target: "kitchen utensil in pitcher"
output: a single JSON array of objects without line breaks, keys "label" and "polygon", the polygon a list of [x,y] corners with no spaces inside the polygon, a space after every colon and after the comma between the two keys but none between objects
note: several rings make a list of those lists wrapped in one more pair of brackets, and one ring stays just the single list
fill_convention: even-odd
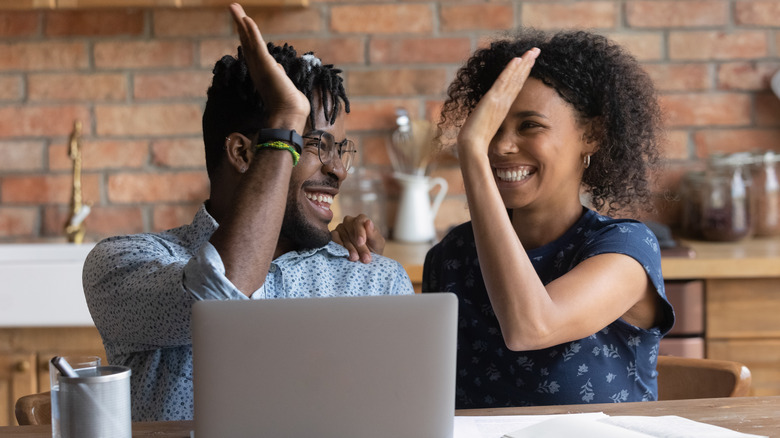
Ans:
[{"label": "kitchen utensil in pitcher", "polygon": [[[436,233],[434,225],[434,219],[448,188],[446,180],[439,177],[428,177],[420,175],[410,175],[397,173],[393,175],[401,186],[401,195],[393,235],[394,240],[412,243],[432,242],[436,237]],[[440,187],[432,203],[429,193],[436,185]]]}]

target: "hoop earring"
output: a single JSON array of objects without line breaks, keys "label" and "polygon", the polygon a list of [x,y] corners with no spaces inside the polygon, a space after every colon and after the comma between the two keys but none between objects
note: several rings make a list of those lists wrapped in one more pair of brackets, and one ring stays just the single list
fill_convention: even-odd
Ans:
[{"label": "hoop earring", "polygon": [[590,160],[591,156],[592,155],[589,154],[585,155],[583,160],[584,168],[586,168],[587,169],[590,165]]}]

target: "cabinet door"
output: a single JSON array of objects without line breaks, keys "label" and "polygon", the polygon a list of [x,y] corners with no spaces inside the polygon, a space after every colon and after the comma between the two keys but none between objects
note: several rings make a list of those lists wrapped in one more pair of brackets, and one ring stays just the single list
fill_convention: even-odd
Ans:
[{"label": "cabinet door", "polygon": [[15,425],[17,424],[15,417],[14,410],[16,400],[22,396],[37,392],[36,389],[35,355],[19,353],[17,354],[12,353],[8,354],[0,354],[0,426]]},{"label": "cabinet door", "polygon": [[708,358],[735,361],[744,364],[751,372],[752,378],[750,396],[780,396],[780,339],[752,340],[743,339],[725,340],[708,340],[706,346]]},{"label": "cabinet door", "polygon": [[712,279],[706,281],[706,338],[711,339],[775,339],[780,338],[780,320],[777,316],[780,312],[780,278],[757,278],[755,279]]}]

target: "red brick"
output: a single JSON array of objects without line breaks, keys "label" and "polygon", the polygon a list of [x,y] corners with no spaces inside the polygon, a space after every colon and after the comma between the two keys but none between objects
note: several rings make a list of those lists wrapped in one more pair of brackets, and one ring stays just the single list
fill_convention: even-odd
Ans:
[{"label": "red brick", "polygon": [[321,24],[324,20],[320,13],[324,9],[313,7],[307,8],[270,7],[266,8],[255,8],[247,10],[247,14],[254,19],[267,41],[274,41],[273,34],[310,33],[317,33],[323,30]]},{"label": "red brick", "polygon": [[213,75],[210,71],[175,71],[166,73],[160,73],[138,74],[134,75],[134,98],[139,101],[148,100],[162,100],[172,98],[187,98],[192,97],[205,98],[207,89],[210,86]]},{"label": "red brick", "polygon": [[201,134],[201,122],[202,112],[199,105],[191,104],[152,104],[148,105],[98,105],[95,110],[97,121],[97,136],[165,136],[195,134]]},{"label": "red brick", "polygon": [[72,129],[74,120],[80,120],[85,126],[89,126],[91,119],[87,108],[79,106],[19,106],[15,107],[0,107],[0,138],[6,137],[27,136],[38,137],[42,136],[69,135]]},{"label": "red brick", "polygon": [[731,63],[719,64],[717,72],[717,81],[719,89],[734,90],[744,90],[753,91],[768,90],[770,81],[773,74],[780,68],[780,64],[776,63],[735,62]]},{"label": "red brick", "polygon": [[460,168],[456,166],[448,166],[446,167],[436,167],[431,169],[430,174],[431,177],[440,177],[446,180],[448,184],[447,196],[465,195],[465,188]]},{"label": "red brick", "polygon": [[658,60],[663,58],[663,50],[664,42],[662,34],[658,33],[642,32],[644,33],[610,33],[605,35],[622,47],[639,61],[645,61]]},{"label": "red brick", "polygon": [[618,3],[610,1],[589,1],[587,2],[568,3],[563,4],[555,3],[535,3],[523,2],[521,11],[522,17],[522,26],[532,26],[542,29],[573,28],[592,28],[611,29],[617,27],[619,14]]},{"label": "red brick", "polygon": [[375,38],[370,41],[369,52],[371,64],[400,64],[419,63],[424,64],[447,63],[457,63],[462,62],[470,55],[471,45],[469,38]]},{"label": "red brick", "polygon": [[[35,204],[66,204],[70,202],[72,187],[72,175],[68,174],[60,175],[9,176],[2,177],[2,190],[0,195],[4,203]],[[82,174],[82,194],[84,201],[88,203],[99,199],[99,179],[97,174]]]},{"label": "red brick", "polygon": [[711,82],[709,68],[706,64],[646,64],[642,66],[655,83],[656,88],[660,91],[696,91],[709,89]]},{"label": "red brick", "polygon": [[431,6],[427,4],[383,4],[381,5],[340,5],[331,7],[330,26],[332,31],[338,33],[351,33],[384,34],[391,33],[418,34],[431,33],[433,29],[433,12]]},{"label": "red brick", "polygon": [[152,231],[157,232],[177,227],[191,223],[198,209],[200,208],[201,202],[195,202],[187,205],[156,205],[153,210],[153,218]]},{"label": "red brick", "polygon": [[[85,220],[86,233],[84,241],[97,241],[103,238],[116,235],[138,233],[143,232],[143,220],[141,208],[120,206],[119,207],[91,206],[90,213]],[[43,231],[44,235],[49,236],[64,235],[64,226],[70,219],[71,215],[68,207],[62,206],[50,206],[44,209]]]},{"label": "red brick", "polygon": [[12,75],[14,76],[0,76],[0,101],[17,101],[22,98],[23,90],[23,84],[21,76]]},{"label": "red brick", "polygon": [[133,69],[163,67],[185,67],[193,64],[193,43],[185,41],[154,40],[152,41],[120,41],[96,42],[94,48],[95,67],[103,69]]},{"label": "red brick", "polygon": [[0,141],[0,172],[8,172],[38,170],[43,170],[43,156],[44,144],[40,141]]},{"label": "red brick", "polygon": [[440,20],[441,30],[444,32],[454,32],[468,30],[500,30],[512,28],[514,24],[514,9],[512,3],[491,4],[479,3],[472,4],[441,5]]},{"label": "red brick", "polygon": [[694,135],[694,139],[697,157],[705,158],[714,153],[721,152],[727,153],[760,150],[776,149],[780,142],[780,130],[776,129],[740,129],[724,130],[709,129],[698,131]]},{"label": "red brick", "polygon": [[205,172],[178,172],[161,174],[141,173],[122,173],[108,176],[108,199],[114,203],[162,202],[183,201],[202,201],[208,198],[209,190],[209,182]]},{"label": "red brick", "polygon": [[33,207],[16,207],[0,206],[0,237],[30,237],[34,235],[38,216],[38,209]]},{"label": "red brick", "polygon": [[445,69],[384,69],[371,71],[355,71],[347,72],[347,80],[348,90],[351,96],[416,96],[436,94],[440,94],[446,89],[448,78]]},{"label": "red brick", "polygon": [[157,166],[171,168],[198,168],[205,169],[205,156],[203,140],[200,138],[195,139],[187,138],[181,138],[170,140],[160,140],[152,143],[152,163]]},{"label": "red brick", "polygon": [[27,37],[32,36],[38,33],[39,13],[27,11],[22,12],[0,11],[0,37],[4,38],[9,37]]},{"label": "red brick", "polygon": [[240,44],[237,38],[231,38],[229,39],[205,39],[200,41],[199,48],[199,58],[200,66],[212,70],[216,62],[226,55],[237,56],[237,49]]},{"label": "red brick", "polygon": [[778,24],[777,17],[780,16],[780,4],[775,0],[769,1],[741,1],[735,2],[734,20],[737,25],[748,26],[769,26],[776,27]]},{"label": "red brick", "polygon": [[761,93],[755,95],[755,109],[756,125],[762,127],[776,127],[780,126],[780,99],[772,93]]},{"label": "red brick", "polygon": [[447,196],[441,204],[434,221],[434,227],[440,235],[447,232],[451,227],[461,224],[470,220],[470,214],[465,196]]},{"label": "red brick", "polygon": [[749,96],[742,94],[720,94],[716,95],[698,94],[681,94],[679,95],[666,95],[661,97],[660,102],[664,112],[664,116],[669,126],[675,127],[686,126],[737,126],[750,124],[752,108]]},{"label": "red brick", "polygon": [[78,36],[117,36],[122,35],[133,36],[142,35],[144,27],[144,14],[142,10],[124,9],[116,10],[63,10],[47,12],[45,16],[45,34],[49,37]]},{"label": "red brick", "polygon": [[86,68],[88,64],[86,47],[84,42],[64,42],[47,41],[41,42],[6,43],[0,44],[0,58],[2,62],[0,66],[0,71],[21,70],[69,70]]},{"label": "red brick", "polygon": [[675,60],[722,60],[762,58],[768,54],[768,47],[765,33],[761,31],[740,31],[727,33],[718,31],[697,31],[693,32],[670,32],[669,39],[669,58]]},{"label": "red brick", "polygon": [[209,36],[230,35],[233,26],[229,14],[225,8],[208,8],[204,9],[153,9],[153,33],[155,37],[188,36]]},{"label": "red brick", "polygon": [[[338,67],[344,64],[365,64],[365,45],[362,37],[340,37],[328,38],[324,37],[310,38],[285,38],[269,40],[277,44],[282,44],[286,42],[291,45],[301,54],[312,51],[327,64],[334,64]],[[199,56],[201,66],[212,69],[215,63],[225,55],[236,56],[239,43],[237,39],[223,39],[205,40],[201,42]]]},{"label": "red brick", "polygon": [[28,97],[30,101],[47,101],[80,100],[98,101],[123,100],[127,98],[127,81],[124,74],[82,74],[74,73],[58,74],[52,73],[50,74],[29,74],[28,79]]},{"label": "red brick", "polygon": [[630,27],[645,28],[703,27],[722,26],[727,24],[729,16],[728,10],[729,2],[709,0],[705,1],[673,1],[632,1],[626,3],[626,21]]},{"label": "red brick", "polygon": [[362,141],[359,146],[361,158],[361,163],[366,166],[384,166],[390,168],[391,164],[391,161],[388,150],[390,138],[390,132],[385,135],[369,135],[363,136]]},{"label": "red brick", "polygon": [[397,108],[405,108],[413,118],[420,116],[418,109],[417,111],[418,101],[410,99],[406,100],[400,99],[382,99],[380,100],[351,100],[351,112],[345,120],[345,124],[348,131],[357,131],[386,130],[388,133],[397,127],[395,112]]},{"label": "red brick", "polygon": [[683,160],[689,158],[688,144],[689,140],[688,135],[688,131],[678,130],[669,130],[666,134],[665,142],[661,146],[661,154],[664,159],[669,160]]},{"label": "red brick", "polygon": [[[144,140],[131,141],[127,140],[109,140],[83,139],[81,144],[82,162],[82,169],[89,170],[140,168],[148,162],[148,142]],[[61,170],[72,169],[73,163],[69,156],[69,146],[62,143],[49,146],[48,161],[50,170]]]}]

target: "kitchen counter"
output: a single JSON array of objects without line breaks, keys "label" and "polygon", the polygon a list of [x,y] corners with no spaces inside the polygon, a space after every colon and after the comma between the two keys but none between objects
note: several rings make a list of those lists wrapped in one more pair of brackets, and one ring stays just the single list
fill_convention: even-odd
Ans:
[{"label": "kitchen counter", "polygon": [[[662,254],[662,271],[666,280],[733,278],[755,278],[780,277],[780,238],[762,238],[760,239],[750,239],[738,242],[711,242],[684,240],[680,244],[691,249],[691,257]],[[422,280],[422,272],[425,255],[430,245],[426,244],[406,244],[389,240],[383,254],[400,262],[406,269],[414,285],[418,285]]]}]

